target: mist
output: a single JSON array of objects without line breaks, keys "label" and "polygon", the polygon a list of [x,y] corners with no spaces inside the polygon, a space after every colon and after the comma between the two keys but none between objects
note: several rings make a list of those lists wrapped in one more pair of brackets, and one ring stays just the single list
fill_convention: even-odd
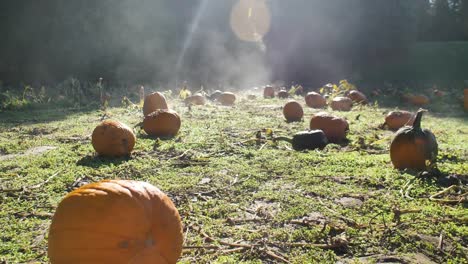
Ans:
[{"label": "mist", "polygon": [[[19,3],[12,1],[2,1],[0,12],[5,39],[0,48],[0,80],[18,82],[55,83],[70,77],[86,80],[95,80],[102,76],[109,83],[129,85],[150,84],[155,87],[175,88],[185,81],[195,90],[202,86],[208,89],[243,89],[279,80],[289,83],[293,81],[317,85],[343,78],[361,78],[365,68],[376,67],[387,60],[404,58],[406,44],[416,39],[415,16],[412,12],[414,4],[399,0],[387,6],[383,12],[374,12],[389,1],[297,0],[241,0],[250,3],[261,2],[267,5],[269,14],[268,31],[256,41],[245,41],[233,32],[230,21],[232,9],[240,0],[101,0],[64,1],[54,0],[40,1],[24,0]],[[410,6],[407,12],[401,12],[401,5]]]}]

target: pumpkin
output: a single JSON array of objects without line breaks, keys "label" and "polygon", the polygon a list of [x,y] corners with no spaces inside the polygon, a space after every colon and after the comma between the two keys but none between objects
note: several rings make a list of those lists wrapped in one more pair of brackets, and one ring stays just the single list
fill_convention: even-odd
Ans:
[{"label": "pumpkin", "polygon": [[352,101],[350,98],[346,97],[336,97],[332,100],[331,104],[331,108],[334,110],[339,111],[350,111],[352,107]]},{"label": "pumpkin", "polygon": [[407,94],[409,95],[404,95],[404,99],[408,101],[410,103],[417,106],[421,106],[426,105],[430,103],[430,99],[427,96],[423,95],[417,95]]},{"label": "pumpkin", "polygon": [[214,91],[210,96],[209,94],[208,98],[213,101],[218,99],[219,97],[222,93],[220,90],[218,90]]},{"label": "pumpkin", "polygon": [[289,97],[289,93],[285,90],[281,89],[283,90],[281,90],[277,93],[277,97],[280,98],[285,99]]},{"label": "pumpkin", "polygon": [[69,193],[59,204],[53,217],[48,236],[48,256],[51,263],[100,263],[133,264],[176,263],[182,253],[183,231],[180,216],[176,208],[170,198],[153,185],[144,182],[121,180],[108,180],[95,183],[87,184]]},{"label": "pumpkin", "polygon": [[306,105],[312,108],[321,108],[325,107],[327,103],[325,98],[321,95],[319,93],[313,92],[309,92],[305,97]]},{"label": "pumpkin", "polygon": [[368,99],[367,99],[366,95],[365,95],[361,92],[357,90],[351,90],[348,94],[348,96],[353,102],[361,104],[366,104],[368,103]]},{"label": "pumpkin", "polygon": [[185,104],[190,105],[205,105],[206,101],[204,96],[202,94],[198,93],[195,94],[186,98],[185,100]]},{"label": "pumpkin", "polygon": [[264,91],[263,89],[263,94],[264,98],[274,98],[275,96],[275,91],[273,87],[271,86],[265,86]]},{"label": "pumpkin", "polygon": [[302,106],[297,102],[293,100],[286,103],[283,108],[283,114],[287,121],[292,122],[297,121],[301,121],[302,118],[304,114]]},{"label": "pumpkin", "polygon": [[146,96],[144,102],[143,108],[143,112],[144,116],[145,116],[159,109],[168,109],[168,107],[165,96],[161,93],[159,92],[155,92],[151,94]]},{"label": "pumpkin", "polygon": [[158,137],[171,137],[175,136],[178,132],[181,126],[181,120],[177,112],[172,110],[160,109],[144,117],[143,126],[144,130],[148,135]]},{"label": "pumpkin", "polygon": [[339,143],[345,139],[346,135],[349,130],[349,126],[348,122],[344,119],[324,112],[320,112],[313,115],[310,122],[310,130],[322,130],[325,134],[329,142],[334,143]]},{"label": "pumpkin", "polygon": [[468,110],[468,88],[466,89],[464,89],[464,109],[467,110]]},{"label": "pumpkin", "polygon": [[414,120],[413,115],[413,114],[407,111],[390,111],[385,118],[385,123],[388,127],[389,129],[393,130],[397,130],[406,125],[412,125]]},{"label": "pumpkin", "polygon": [[438,97],[443,97],[445,96],[445,92],[437,89],[435,89],[434,91],[433,89],[433,94]]},{"label": "pumpkin", "polygon": [[412,126],[407,126],[403,127],[397,131],[394,138],[392,139],[390,147],[390,154],[391,160],[395,168],[400,169],[414,169],[421,170],[426,169],[428,165],[435,163],[438,152],[438,145],[435,137],[433,133],[426,129],[421,129],[421,121],[424,110],[420,109],[417,113],[416,117]]},{"label": "pumpkin", "polygon": [[293,137],[291,142],[292,144],[293,149],[299,151],[306,150],[323,149],[328,143],[327,137],[326,137],[325,133],[321,130],[312,130],[310,131],[304,131],[296,133]]},{"label": "pumpkin", "polygon": [[124,124],[120,122],[111,120],[104,121],[95,128],[92,134],[92,143],[93,147],[98,154],[104,156],[109,156],[113,157],[129,155],[133,149],[135,144],[136,138],[131,128]]},{"label": "pumpkin", "polygon": [[217,100],[223,105],[226,106],[231,106],[235,104],[236,98],[235,94],[234,94],[230,92],[225,92],[221,94]]}]

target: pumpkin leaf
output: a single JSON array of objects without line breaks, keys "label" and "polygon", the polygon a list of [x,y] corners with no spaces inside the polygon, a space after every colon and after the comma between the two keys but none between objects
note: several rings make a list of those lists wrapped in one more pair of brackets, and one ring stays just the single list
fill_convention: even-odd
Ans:
[{"label": "pumpkin leaf", "polygon": [[185,99],[190,96],[191,96],[191,92],[187,89],[183,88],[185,89],[183,89],[179,92],[179,96],[181,99]]}]

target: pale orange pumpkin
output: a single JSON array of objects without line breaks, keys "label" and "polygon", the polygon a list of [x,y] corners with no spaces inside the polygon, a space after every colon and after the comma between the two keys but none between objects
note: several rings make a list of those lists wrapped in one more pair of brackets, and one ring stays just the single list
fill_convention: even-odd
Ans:
[{"label": "pale orange pumpkin", "polygon": [[184,101],[186,105],[205,105],[206,101],[205,97],[201,94],[199,93],[197,93],[193,95],[186,98]]},{"label": "pale orange pumpkin", "polygon": [[414,115],[411,113],[407,111],[390,111],[385,118],[385,124],[387,125],[389,129],[393,130],[397,130],[406,125],[412,125],[414,120]]},{"label": "pale orange pumpkin", "polygon": [[310,122],[310,130],[322,130],[325,134],[329,142],[336,143],[340,143],[345,139],[347,134],[349,130],[349,125],[347,121],[343,118],[337,116],[331,115],[325,112],[320,112],[313,115]]},{"label": "pale orange pumpkin", "polygon": [[146,133],[151,136],[160,137],[171,137],[175,136],[178,132],[181,126],[181,120],[177,112],[169,109],[169,110],[160,109],[146,116],[145,117],[143,123],[143,128]]},{"label": "pale orange pumpkin", "polygon": [[160,92],[157,92],[150,94],[145,97],[143,108],[143,112],[144,116],[145,116],[157,110],[162,109],[168,109],[168,107],[165,96],[161,93]]},{"label": "pale orange pumpkin", "polygon": [[291,122],[300,121],[301,121],[304,114],[302,106],[297,102],[293,100],[291,100],[284,105],[283,110],[283,114],[287,121]]},{"label": "pale orange pumpkin", "polygon": [[231,106],[235,104],[236,98],[235,94],[234,94],[230,92],[224,92],[218,97],[217,101],[223,105],[226,106]]},{"label": "pale orange pumpkin", "polygon": [[120,180],[109,180],[85,185],[68,194],[59,204],[53,217],[48,236],[48,256],[51,264],[72,263],[154,264],[171,264],[176,263],[182,253],[183,235],[182,223],[178,211],[168,196],[151,184],[143,182]]},{"label": "pale orange pumpkin", "polygon": [[93,130],[92,137],[92,143],[93,147],[98,154],[104,156],[109,156],[113,157],[124,156],[129,155],[133,149],[135,144],[136,138],[132,130],[126,125],[120,122],[111,120],[104,121]]},{"label": "pale orange pumpkin", "polygon": [[348,93],[348,97],[354,102],[360,104],[367,104],[368,102],[368,100],[365,94],[357,90],[352,90]]},{"label": "pale orange pumpkin", "polygon": [[331,104],[331,108],[336,111],[350,111],[352,107],[352,101],[350,98],[346,97],[336,97],[332,100]]},{"label": "pale orange pumpkin", "polygon": [[307,105],[308,106],[312,108],[321,108],[325,107],[327,103],[325,98],[321,95],[319,93],[313,92],[309,92],[305,97],[305,101]]}]

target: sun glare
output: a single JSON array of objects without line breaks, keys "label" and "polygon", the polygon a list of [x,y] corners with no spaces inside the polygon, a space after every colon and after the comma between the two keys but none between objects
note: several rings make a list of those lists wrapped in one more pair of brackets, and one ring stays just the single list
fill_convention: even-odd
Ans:
[{"label": "sun glare", "polygon": [[240,0],[233,8],[231,12],[230,21],[231,28],[238,38],[244,41],[257,42],[262,42],[263,37],[267,34],[270,28],[271,20],[271,15],[270,10],[265,0]]}]

